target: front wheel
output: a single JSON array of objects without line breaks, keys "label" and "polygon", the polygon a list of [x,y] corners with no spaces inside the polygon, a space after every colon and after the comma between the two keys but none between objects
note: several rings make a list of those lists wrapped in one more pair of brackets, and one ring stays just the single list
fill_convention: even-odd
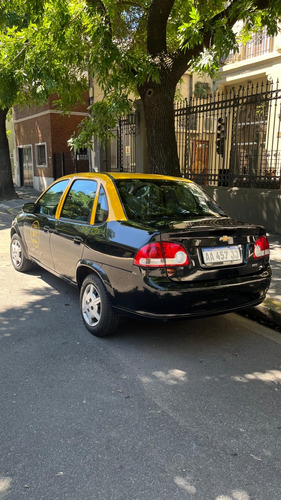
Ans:
[{"label": "front wheel", "polygon": [[86,327],[94,336],[101,337],[108,335],[116,329],[119,321],[118,315],[114,311],[112,307],[110,297],[105,287],[100,279],[94,274],[89,274],[83,282],[80,293],[80,306],[83,320]]},{"label": "front wheel", "polygon": [[14,269],[15,269],[20,272],[25,272],[32,268],[32,262],[28,259],[26,257],[24,253],[23,244],[21,238],[16,234],[15,233],[12,237],[10,247],[10,251],[11,259]]}]

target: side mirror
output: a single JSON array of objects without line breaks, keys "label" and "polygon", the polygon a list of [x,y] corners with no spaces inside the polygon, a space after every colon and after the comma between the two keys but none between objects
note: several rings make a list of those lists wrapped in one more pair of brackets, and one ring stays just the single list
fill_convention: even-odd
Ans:
[{"label": "side mirror", "polygon": [[34,203],[25,203],[22,208],[23,212],[31,214],[34,214],[36,210],[36,204]]}]

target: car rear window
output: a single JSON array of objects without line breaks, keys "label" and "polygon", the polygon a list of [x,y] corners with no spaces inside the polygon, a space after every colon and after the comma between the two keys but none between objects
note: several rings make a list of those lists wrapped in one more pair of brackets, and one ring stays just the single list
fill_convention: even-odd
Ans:
[{"label": "car rear window", "polygon": [[116,183],[118,191],[127,215],[128,219],[135,221],[146,221],[149,219],[177,219],[188,218],[196,216],[209,216],[218,217],[226,215],[222,209],[196,184],[183,181],[177,181],[157,179],[158,180],[134,179],[116,179]]}]

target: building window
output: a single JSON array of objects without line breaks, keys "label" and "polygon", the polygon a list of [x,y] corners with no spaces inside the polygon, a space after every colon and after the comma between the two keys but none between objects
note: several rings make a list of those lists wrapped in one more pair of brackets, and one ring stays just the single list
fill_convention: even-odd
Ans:
[{"label": "building window", "polygon": [[47,165],[47,160],[46,143],[42,143],[44,144],[37,144],[35,145],[36,151],[36,163],[38,167],[46,167]]}]

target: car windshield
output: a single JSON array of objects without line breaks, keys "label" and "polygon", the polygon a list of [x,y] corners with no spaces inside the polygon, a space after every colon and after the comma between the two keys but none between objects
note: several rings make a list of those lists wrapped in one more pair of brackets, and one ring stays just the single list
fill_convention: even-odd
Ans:
[{"label": "car windshield", "polygon": [[124,207],[127,215],[128,219],[135,221],[147,221],[153,219],[180,219],[205,216],[218,217],[226,215],[220,207],[201,189],[195,184],[190,182],[159,179],[124,179],[116,179],[116,184]]}]

